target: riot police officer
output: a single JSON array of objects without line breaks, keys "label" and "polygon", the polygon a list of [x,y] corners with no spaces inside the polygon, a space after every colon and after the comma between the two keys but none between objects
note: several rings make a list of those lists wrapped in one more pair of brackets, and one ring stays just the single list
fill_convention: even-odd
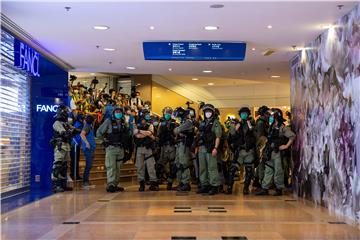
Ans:
[{"label": "riot police officer", "polygon": [[269,195],[268,190],[271,186],[274,181],[276,188],[275,196],[282,196],[282,190],[284,187],[284,170],[282,164],[282,152],[290,147],[294,140],[296,135],[289,128],[284,125],[285,120],[280,109],[273,108],[269,117],[269,130],[265,152],[267,161],[265,163],[265,175],[262,184],[262,190],[255,195]]},{"label": "riot police officer", "polygon": [[119,186],[118,185],[120,181],[120,170],[124,162],[130,159],[131,155],[128,151],[132,151],[132,140],[130,130],[128,125],[125,121],[124,115],[124,111],[121,107],[117,106],[113,110],[111,116],[104,121],[98,129],[96,135],[97,137],[105,148],[106,153],[105,158],[105,163],[107,175],[107,186],[106,191],[112,193],[122,191],[124,191],[124,188]]},{"label": "riot police officer", "polygon": [[202,109],[204,116],[204,120],[200,123],[199,130],[200,137],[199,138],[199,149],[198,153],[199,159],[200,183],[201,186],[197,193],[208,193],[209,195],[213,195],[218,193],[221,182],[220,181],[218,169],[218,154],[220,154],[220,143],[222,136],[222,129],[219,121],[216,114],[216,111],[213,105],[209,104],[205,104]]},{"label": "riot police officer", "polygon": [[176,153],[175,144],[175,135],[173,131],[177,126],[176,121],[172,117],[173,111],[171,107],[165,107],[163,110],[163,116],[160,120],[160,124],[157,135],[159,140],[160,150],[160,158],[157,171],[160,177],[165,175],[167,179],[167,190],[172,190],[173,181],[176,177],[175,164],[175,151]]},{"label": "riot police officer", "polygon": [[268,112],[269,108],[268,107],[264,105],[259,108],[257,112],[259,116],[256,121],[255,131],[256,143],[256,166],[255,177],[253,183],[253,187],[260,188],[261,188],[261,183],[264,177],[265,166],[264,162],[262,158],[263,152],[267,139],[268,130],[269,126],[268,121]]},{"label": "riot police officer", "polygon": [[231,166],[230,171],[228,183],[227,194],[232,194],[233,185],[234,181],[234,177],[236,173],[242,165],[245,167],[245,179],[244,183],[243,194],[245,195],[249,194],[249,188],[253,176],[255,155],[255,145],[254,124],[252,120],[251,115],[250,109],[246,107],[243,107],[239,110],[240,122],[230,129],[230,133],[232,136],[232,141],[233,147],[235,151],[235,155]]},{"label": "riot police officer", "polygon": [[75,131],[73,127],[68,123],[68,113],[69,111],[66,105],[60,105],[57,110],[55,117],[56,119],[53,125],[54,135],[50,142],[54,149],[54,159],[52,172],[51,176],[52,182],[52,190],[55,194],[57,192],[70,191],[73,189],[67,186],[67,164],[70,159],[70,145],[72,137],[75,135]]},{"label": "riot police officer", "polygon": [[193,123],[189,118],[189,111],[181,107],[177,107],[174,112],[174,116],[179,119],[180,125],[173,130],[176,136],[176,154],[175,161],[177,172],[177,178],[180,184],[176,188],[177,191],[191,191],[190,181],[191,177],[189,166],[190,168],[190,164],[191,156],[190,149],[193,143],[194,138],[194,134]]},{"label": "riot police officer", "polygon": [[144,108],[140,112],[139,117],[139,121],[134,131],[134,139],[136,147],[136,157],[137,177],[140,185],[139,190],[141,192],[145,191],[145,171],[147,169],[150,180],[150,184],[149,191],[159,191],[155,167],[155,161],[153,153],[154,143],[155,139],[154,132],[154,128],[151,122],[151,118],[150,111]]}]

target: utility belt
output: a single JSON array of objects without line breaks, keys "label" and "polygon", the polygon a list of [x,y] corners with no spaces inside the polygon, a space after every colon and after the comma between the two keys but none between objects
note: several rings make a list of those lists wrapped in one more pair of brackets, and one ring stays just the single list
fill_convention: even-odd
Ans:
[{"label": "utility belt", "polygon": [[61,150],[62,146],[62,142],[63,142],[61,137],[55,138],[53,137],[50,141],[50,145],[55,149],[57,147],[59,151]]},{"label": "utility belt", "polygon": [[124,144],[122,143],[109,143],[109,146],[117,147],[124,148]]},{"label": "utility belt", "polygon": [[137,146],[135,147],[144,147],[148,149],[154,149],[155,147],[154,143],[139,142],[138,142],[134,144]]},{"label": "utility belt", "polygon": [[160,142],[160,144],[158,145],[163,146],[174,146],[175,144],[175,142],[173,141],[166,141],[164,142]]}]

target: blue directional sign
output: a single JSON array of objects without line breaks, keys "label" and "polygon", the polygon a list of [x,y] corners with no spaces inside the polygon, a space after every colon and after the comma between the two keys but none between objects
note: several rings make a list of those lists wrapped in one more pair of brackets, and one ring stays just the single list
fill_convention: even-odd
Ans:
[{"label": "blue directional sign", "polygon": [[143,48],[145,60],[158,60],[181,61],[242,61],[245,59],[246,47],[246,43],[242,42],[194,42],[196,41],[188,42],[175,42],[143,42]]}]

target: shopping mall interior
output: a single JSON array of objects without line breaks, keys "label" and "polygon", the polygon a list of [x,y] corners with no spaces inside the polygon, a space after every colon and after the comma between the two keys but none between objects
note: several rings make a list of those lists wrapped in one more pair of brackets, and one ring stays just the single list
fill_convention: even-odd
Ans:
[{"label": "shopping mall interior", "polygon": [[135,239],[172,240],[217,239],[230,240],[277,239],[360,239],[360,93],[360,5],[358,1],[173,1],[169,0],[101,1],[22,1],[2,0],[1,5],[0,155],[1,195],[1,239]]}]

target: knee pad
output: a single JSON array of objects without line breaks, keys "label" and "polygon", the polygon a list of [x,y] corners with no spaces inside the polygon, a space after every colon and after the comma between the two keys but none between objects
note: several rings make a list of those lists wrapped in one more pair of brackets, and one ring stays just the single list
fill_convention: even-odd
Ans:
[{"label": "knee pad", "polygon": [[55,162],[53,166],[52,175],[52,180],[65,179],[66,177],[66,170],[64,175],[63,168],[63,163],[58,161],[59,162]]}]

